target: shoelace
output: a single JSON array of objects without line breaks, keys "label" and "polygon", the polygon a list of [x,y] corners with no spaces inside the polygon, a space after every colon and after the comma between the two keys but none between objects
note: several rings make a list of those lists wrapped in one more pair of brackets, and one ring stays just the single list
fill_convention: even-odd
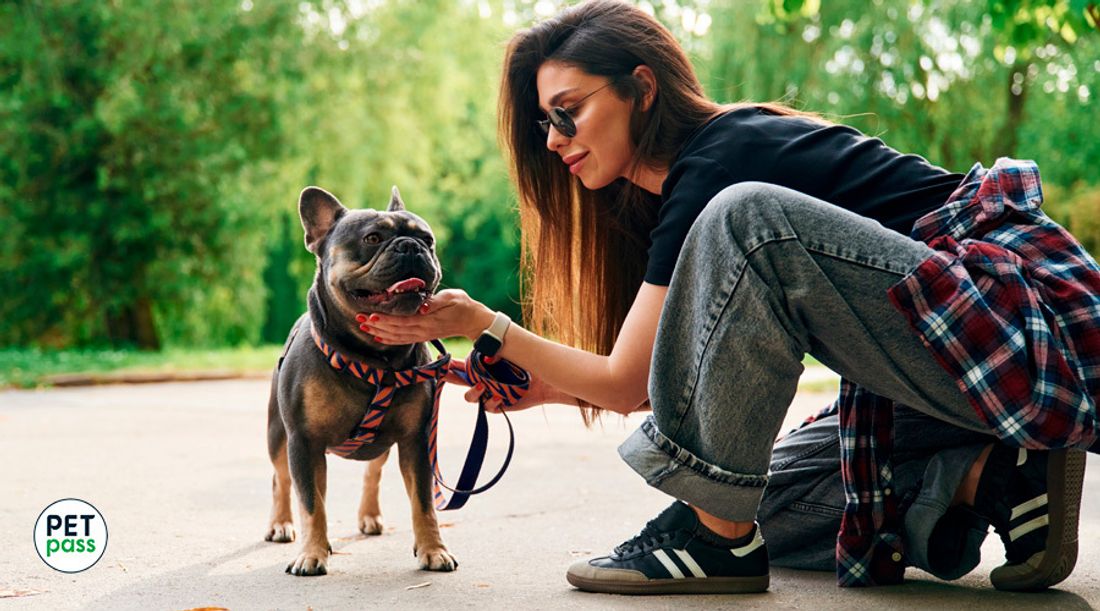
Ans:
[{"label": "shoelace", "polygon": [[613,552],[617,555],[624,555],[633,553],[637,551],[647,551],[669,542],[672,538],[672,534],[668,532],[660,532],[654,525],[655,519],[647,524],[639,534],[616,547]]}]

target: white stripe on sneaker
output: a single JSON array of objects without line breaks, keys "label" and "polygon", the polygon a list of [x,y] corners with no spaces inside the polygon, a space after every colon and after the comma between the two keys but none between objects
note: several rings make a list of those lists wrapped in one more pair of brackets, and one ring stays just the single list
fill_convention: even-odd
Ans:
[{"label": "white stripe on sneaker", "polygon": [[753,540],[748,544],[739,548],[735,548],[730,550],[733,555],[739,558],[746,556],[764,544],[764,540],[761,534],[759,527],[756,527],[755,536]]},{"label": "white stripe on sneaker", "polygon": [[699,578],[707,577],[706,573],[701,568],[690,554],[685,550],[675,549],[673,550],[686,567],[690,570],[694,577]]},{"label": "white stripe on sneaker", "polygon": [[1040,495],[1013,508],[1010,516],[1010,520],[1014,520],[1023,515],[1048,503],[1048,497],[1046,493]]},{"label": "white stripe on sneaker", "polygon": [[1034,530],[1048,525],[1049,521],[1049,516],[1045,514],[1012,529],[1009,534],[1010,541],[1014,541],[1024,535]]},{"label": "white stripe on sneaker", "polygon": [[663,549],[658,549],[653,552],[654,555],[661,563],[671,575],[674,579],[683,579],[685,576]]},{"label": "white stripe on sneaker", "polygon": [[1022,466],[1026,462],[1027,458],[1027,450],[1023,448],[1019,448],[1018,452],[1018,456],[1016,465],[1017,467]]}]

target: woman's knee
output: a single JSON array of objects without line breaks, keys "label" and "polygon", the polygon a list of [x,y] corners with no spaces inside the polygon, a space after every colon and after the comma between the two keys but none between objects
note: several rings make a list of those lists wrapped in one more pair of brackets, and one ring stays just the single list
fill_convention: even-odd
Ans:
[{"label": "woman's knee", "polygon": [[701,227],[701,231],[711,232],[716,231],[732,232],[735,236],[750,236],[765,235],[774,236],[777,232],[781,233],[790,226],[785,220],[785,201],[798,194],[788,189],[768,183],[747,181],[734,184],[725,188],[713,197],[699,216],[695,224]]}]

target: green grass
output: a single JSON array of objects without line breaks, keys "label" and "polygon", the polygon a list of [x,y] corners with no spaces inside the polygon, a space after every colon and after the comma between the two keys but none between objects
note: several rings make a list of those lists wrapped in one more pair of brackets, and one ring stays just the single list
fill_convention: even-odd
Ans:
[{"label": "green grass", "polygon": [[[227,370],[244,373],[269,372],[279,356],[281,345],[272,344],[253,347],[210,349],[171,348],[160,352],[145,352],[129,350],[68,350],[0,349],[0,387],[31,387],[48,386],[50,377],[65,374],[98,374],[191,372],[209,370]],[[472,343],[464,338],[453,338],[444,341],[448,351],[458,357],[464,357],[472,348]],[[829,391],[835,389],[837,383],[829,381],[804,384],[803,390]],[[803,361],[806,366],[820,365],[815,359],[807,355]]]},{"label": "green grass", "polygon": [[820,380],[818,381],[806,382],[798,384],[798,390],[801,392],[828,393],[837,392],[839,389],[839,380]]},{"label": "green grass", "polygon": [[[281,343],[251,347],[208,349],[171,348],[158,352],[146,352],[130,350],[68,350],[0,349],[0,387],[10,386],[27,388],[49,385],[48,380],[53,376],[68,374],[98,374],[189,372],[209,370],[228,370],[242,373],[269,372],[280,355]],[[471,342],[462,338],[445,341],[447,349],[456,356],[464,356],[470,351]]]}]

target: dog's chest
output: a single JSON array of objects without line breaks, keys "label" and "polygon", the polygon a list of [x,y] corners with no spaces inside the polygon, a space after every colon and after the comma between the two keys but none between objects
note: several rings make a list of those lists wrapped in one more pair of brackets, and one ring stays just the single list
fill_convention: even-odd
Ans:
[{"label": "dog's chest", "polygon": [[378,386],[343,372],[334,371],[315,382],[306,382],[303,396],[309,429],[323,434],[329,446],[339,445],[348,439],[362,425],[370,423],[375,432],[374,439],[368,445],[383,449],[404,438],[422,433],[430,416],[434,398],[432,383],[420,382],[399,386],[395,384],[392,375],[385,375]]}]

